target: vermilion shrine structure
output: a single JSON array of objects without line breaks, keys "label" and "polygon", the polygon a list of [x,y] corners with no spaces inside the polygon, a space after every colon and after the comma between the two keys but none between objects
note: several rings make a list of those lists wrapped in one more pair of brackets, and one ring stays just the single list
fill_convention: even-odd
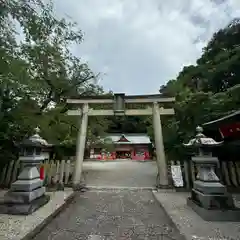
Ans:
[{"label": "vermilion shrine structure", "polygon": [[218,139],[223,140],[223,139],[228,142],[231,141],[236,141],[240,139],[240,110],[231,114],[210,122],[208,122],[204,124],[203,125],[205,129],[208,134],[209,135],[213,136]]},{"label": "vermilion shrine structure", "polygon": [[140,95],[126,96],[122,94],[115,94],[112,96],[98,96],[80,97],[67,99],[67,103],[76,109],[68,109],[68,115],[79,116],[80,120],[80,125],[76,149],[76,161],[74,171],[73,184],[76,188],[80,184],[82,169],[86,140],[88,121],[88,117],[93,116],[130,116],[153,115],[153,122],[155,142],[156,154],[159,177],[159,181],[158,185],[164,187],[168,187],[168,178],[167,165],[164,148],[162,130],[161,115],[174,115],[174,108],[164,108],[163,104],[171,103],[175,101],[175,98],[167,98],[160,95]]},{"label": "vermilion shrine structure", "polygon": [[104,148],[100,145],[97,144],[97,143],[92,146],[90,152],[90,159],[107,160],[123,159],[140,160],[150,160],[151,158],[151,154],[150,150],[152,149],[152,144],[150,138],[147,134],[140,134],[142,133],[134,134],[127,134],[129,133],[124,134],[110,133],[112,134],[107,134],[101,139],[99,140],[104,142],[104,139],[110,139],[111,141],[112,148],[110,152],[106,152]]},{"label": "vermilion shrine structure", "polygon": [[239,157],[240,135],[240,110],[232,113],[216,120],[203,124],[204,130],[204,131],[207,135],[212,137],[218,141],[224,141],[224,145],[219,150],[217,154],[220,158],[225,159],[227,159],[235,162],[239,162]]}]

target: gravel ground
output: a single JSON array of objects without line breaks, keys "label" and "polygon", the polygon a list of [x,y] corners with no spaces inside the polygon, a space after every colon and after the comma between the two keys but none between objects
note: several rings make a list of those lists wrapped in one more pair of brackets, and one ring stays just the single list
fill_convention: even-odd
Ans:
[{"label": "gravel ground", "polygon": [[101,239],[107,240],[118,239],[130,239],[167,240],[171,239],[180,240],[184,239],[180,234],[162,208],[153,196],[152,192],[147,190],[137,190],[133,191],[125,190],[108,190],[106,191],[89,191],[82,194],[78,193],[72,203],[56,218],[37,235],[33,240],[61,240],[90,239],[94,240]]}]

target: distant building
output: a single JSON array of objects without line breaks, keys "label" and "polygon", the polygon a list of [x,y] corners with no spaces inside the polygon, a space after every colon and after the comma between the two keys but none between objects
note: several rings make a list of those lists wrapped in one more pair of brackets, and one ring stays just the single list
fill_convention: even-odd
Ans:
[{"label": "distant building", "polygon": [[147,160],[151,159],[150,148],[151,150],[152,144],[149,137],[145,134],[109,134],[103,139],[108,139],[109,144],[113,145],[110,151],[101,146],[96,145],[90,149],[90,158],[102,160],[103,159],[107,160],[108,159],[122,159],[143,160]]}]

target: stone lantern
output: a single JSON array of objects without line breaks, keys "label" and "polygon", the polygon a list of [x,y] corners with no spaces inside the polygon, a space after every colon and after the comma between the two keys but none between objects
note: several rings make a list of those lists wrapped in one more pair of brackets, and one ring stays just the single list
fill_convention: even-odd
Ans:
[{"label": "stone lantern", "polygon": [[40,163],[46,159],[46,156],[44,150],[49,147],[49,145],[46,140],[42,139],[39,135],[40,129],[36,127],[35,134],[28,139],[27,139],[20,144],[21,148],[21,152],[19,160],[23,165],[23,169],[20,173],[16,181],[11,184],[10,190],[6,193],[4,197],[4,201],[0,205],[0,212],[2,213],[11,214],[26,215],[30,214],[48,202],[50,198],[48,195],[45,195],[45,187],[43,187],[43,182],[40,178],[39,172],[37,167]]},{"label": "stone lantern", "polygon": [[188,144],[182,144],[186,147],[194,148],[198,150],[198,154],[191,158],[192,162],[196,164],[198,171],[196,179],[193,184],[193,188],[191,192],[191,197],[187,199],[187,204],[197,213],[205,220],[210,221],[233,221],[240,220],[240,209],[236,208],[232,197],[227,191],[226,187],[221,183],[218,177],[215,172],[215,167],[219,165],[218,157],[212,157],[212,149],[216,148],[222,145],[223,142],[217,142],[211,138],[207,138],[203,133],[202,127],[197,127],[196,129],[197,133],[194,139],[190,140]]}]

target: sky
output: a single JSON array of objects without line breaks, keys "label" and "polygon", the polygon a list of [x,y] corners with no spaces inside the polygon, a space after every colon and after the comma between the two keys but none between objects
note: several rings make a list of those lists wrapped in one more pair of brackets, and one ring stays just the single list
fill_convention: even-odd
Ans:
[{"label": "sky", "polygon": [[72,46],[72,50],[75,55],[80,57],[89,64],[90,68],[96,73],[102,73],[98,83],[103,86],[106,91],[111,90],[118,93],[123,92],[127,94],[154,94],[158,93],[159,88],[169,80],[175,78],[184,66],[194,64],[201,55],[202,49],[211,38],[213,33],[225,26],[235,17],[240,17],[240,0],[122,0],[54,0],[56,14],[62,17],[66,17],[78,23],[79,28],[84,32],[84,39],[83,44]]}]

